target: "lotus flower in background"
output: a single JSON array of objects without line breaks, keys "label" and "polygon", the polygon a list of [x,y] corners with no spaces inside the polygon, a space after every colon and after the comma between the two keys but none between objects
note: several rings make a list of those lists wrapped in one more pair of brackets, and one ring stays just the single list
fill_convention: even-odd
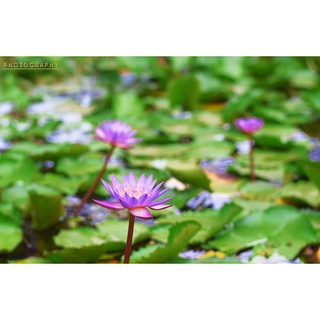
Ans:
[{"label": "lotus flower in background", "polygon": [[255,181],[255,170],[254,161],[253,150],[254,148],[253,133],[259,130],[263,127],[265,121],[261,119],[256,117],[249,117],[245,118],[239,118],[234,121],[235,126],[240,130],[245,133],[247,134],[250,144],[249,161],[250,171],[251,181]]},{"label": "lotus flower in background", "polygon": [[108,121],[103,121],[99,126],[95,128],[95,133],[97,133],[93,136],[97,139],[123,149],[129,149],[135,144],[141,141],[141,139],[134,138],[136,131],[132,129],[129,125],[118,120],[110,120]]},{"label": "lotus flower in background", "polygon": [[170,204],[163,204],[173,198],[168,198],[157,200],[157,199],[169,190],[167,189],[160,191],[160,189],[164,182],[162,182],[155,186],[156,182],[151,174],[147,179],[143,173],[137,182],[133,172],[130,172],[128,176],[123,175],[123,181],[122,185],[112,173],[111,177],[112,185],[109,185],[106,181],[102,180],[104,186],[110,194],[117,201],[113,202],[102,201],[93,199],[94,202],[103,207],[115,210],[127,209],[133,216],[144,219],[149,219],[153,217],[148,209],[159,210],[170,207]]},{"label": "lotus flower in background", "polygon": [[251,134],[259,130],[263,127],[264,123],[265,122],[261,119],[256,117],[249,117],[245,118],[240,118],[236,119],[234,123],[237,128],[245,133],[250,134]]}]

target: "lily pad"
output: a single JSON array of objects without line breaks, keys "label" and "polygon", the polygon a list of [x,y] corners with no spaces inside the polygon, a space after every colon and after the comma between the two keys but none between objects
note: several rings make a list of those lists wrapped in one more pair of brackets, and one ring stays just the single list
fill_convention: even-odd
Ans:
[{"label": "lily pad", "polygon": [[282,197],[286,198],[287,199],[293,199],[301,201],[308,204],[313,207],[318,207],[320,204],[320,192],[316,185],[311,182],[303,181],[298,181],[298,182],[285,185],[282,190]]},{"label": "lily pad", "polygon": [[270,183],[262,181],[257,181],[255,182],[251,182],[247,183],[240,188],[241,193],[244,198],[253,199],[258,199],[271,200],[276,198],[279,194],[278,188],[274,185]]},{"label": "lily pad", "polygon": [[228,254],[237,252],[238,250],[251,247],[257,244],[269,241],[276,243],[279,253],[290,260],[296,256],[302,248],[310,244],[316,243],[318,239],[315,231],[306,217],[294,207],[283,205],[270,207],[264,211],[256,211],[239,221],[231,228],[222,233],[214,240],[209,242],[209,246],[213,248],[218,248],[219,250]]},{"label": "lily pad", "polygon": [[184,183],[189,184],[196,187],[200,187],[210,191],[210,181],[199,165],[193,162],[184,162],[177,160],[173,160],[169,162],[169,163],[167,168],[176,179]]},{"label": "lily pad", "polygon": [[320,191],[320,163],[308,163],[303,166],[303,169],[306,174],[310,180],[312,182],[317,186]]},{"label": "lily pad", "polygon": [[9,153],[0,154],[0,188],[6,187],[15,182],[19,180],[25,182],[29,182],[32,178],[36,176],[38,172],[38,169],[35,163],[29,158],[22,153],[8,152]]},{"label": "lily pad", "polygon": [[0,252],[9,252],[15,249],[23,239],[23,235],[22,230],[20,226],[15,220],[8,216],[1,213],[0,214]]},{"label": "lily pad", "polygon": [[2,200],[11,204],[15,207],[20,210],[25,214],[30,208],[30,201],[28,191],[26,186],[17,185],[13,185],[13,186],[7,188],[3,190],[2,196]]},{"label": "lily pad", "polygon": [[94,173],[98,173],[101,169],[103,165],[103,160],[101,159],[91,158],[85,157],[87,158],[62,158],[58,161],[56,171],[57,169],[57,172],[63,173],[69,176],[82,176],[86,174]]},{"label": "lily pad", "polygon": [[30,185],[28,189],[31,202],[32,213],[31,214],[32,218],[32,222],[34,229],[39,230],[43,230],[48,228],[56,224],[60,221],[60,217],[62,217],[64,213],[64,209],[62,203],[62,195],[57,191],[55,189],[38,184],[34,184]]},{"label": "lily pad", "polygon": [[[107,252],[120,251],[125,249],[126,242],[128,229],[128,221],[122,221],[114,219],[107,219],[97,225],[97,229],[101,237],[105,239],[106,245],[105,247]],[[141,223],[135,222],[132,243],[133,245],[148,239],[150,235],[150,232],[147,226]]]},{"label": "lily pad", "polygon": [[202,229],[191,238],[190,243],[195,244],[203,243],[207,241],[210,237],[214,236],[218,231],[222,230],[225,225],[237,214],[238,214],[241,209],[237,206],[233,204],[226,204],[219,210],[211,210],[209,209],[198,212],[185,212],[180,215],[173,215],[157,218],[157,225],[173,224],[178,223],[185,221],[194,221],[201,225]]},{"label": "lily pad", "polygon": [[130,263],[164,263],[173,258],[177,256],[187,245],[190,238],[201,228],[199,224],[193,221],[186,221],[184,222],[178,223],[172,226],[170,229],[168,244],[164,246],[156,244],[147,246],[142,248],[137,251],[133,251],[130,259]]},{"label": "lily pad", "polygon": [[98,245],[87,246],[79,248],[68,248],[60,250],[51,251],[44,254],[44,258],[52,263],[94,263],[98,261],[99,257],[103,255],[105,251],[105,245],[104,244]]},{"label": "lily pad", "polygon": [[58,246],[64,248],[79,248],[103,244],[105,241],[99,234],[97,230],[91,227],[81,226],[76,227],[70,230],[61,230],[54,238],[54,243]]},{"label": "lily pad", "polygon": [[187,76],[179,78],[173,80],[169,83],[168,94],[169,101],[171,106],[174,107],[180,106],[185,110],[191,110],[195,108],[198,102],[200,91],[200,85],[199,81],[195,78],[190,76]]}]

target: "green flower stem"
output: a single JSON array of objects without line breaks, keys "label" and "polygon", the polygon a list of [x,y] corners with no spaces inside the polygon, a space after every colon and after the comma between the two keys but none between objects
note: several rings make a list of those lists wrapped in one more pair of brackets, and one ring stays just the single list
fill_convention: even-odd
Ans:
[{"label": "green flower stem", "polygon": [[130,213],[129,214],[129,221],[127,238],[125,251],[124,258],[124,263],[129,263],[131,251],[132,243],[133,232],[134,228],[135,216]]},{"label": "green flower stem", "polygon": [[255,175],[254,157],[254,153],[253,155],[254,149],[254,142],[252,134],[248,134],[249,143],[250,143],[249,160],[250,173],[251,181],[254,182],[256,180]]},{"label": "green flower stem", "polygon": [[105,159],[103,166],[100,171],[95,180],[88,191],[86,193],[82,199],[81,202],[76,209],[73,214],[74,217],[76,217],[83,206],[85,204],[96,188],[102,177],[107,167],[107,165],[113,152],[115,148],[116,147],[112,145]]}]

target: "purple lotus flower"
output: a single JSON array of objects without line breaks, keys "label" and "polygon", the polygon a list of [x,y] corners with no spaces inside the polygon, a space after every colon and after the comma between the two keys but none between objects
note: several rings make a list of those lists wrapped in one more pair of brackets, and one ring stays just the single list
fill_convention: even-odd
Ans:
[{"label": "purple lotus flower", "polygon": [[105,142],[109,143],[114,146],[124,149],[128,149],[132,147],[132,145],[137,143],[141,141],[141,139],[134,138],[136,131],[132,130],[132,129],[129,125],[118,120],[110,120],[108,121],[104,121],[97,127],[95,129],[96,134],[94,136],[95,138]]},{"label": "purple lotus flower", "polygon": [[113,174],[110,176],[112,183],[111,187],[105,180],[101,180],[104,186],[110,194],[117,201],[113,202],[109,202],[97,200],[92,200],[97,204],[108,209],[119,210],[126,208],[133,216],[144,219],[148,219],[153,218],[148,209],[159,210],[167,208],[171,206],[171,204],[163,204],[173,198],[167,198],[157,201],[156,199],[163,195],[168,189],[160,191],[160,188],[164,182],[162,182],[155,187],[156,180],[152,181],[154,175],[150,175],[147,179],[143,173],[137,182],[134,175],[131,171],[129,176],[123,175],[123,183],[121,184]]},{"label": "purple lotus flower", "polygon": [[264,124],[264,122],[262,119],[255,117],[249,117],[245,118],[240,118],[236,119],[234,123],[237,128],[242,131],[248,134],[250,134],[257,131],[261,129]]}]

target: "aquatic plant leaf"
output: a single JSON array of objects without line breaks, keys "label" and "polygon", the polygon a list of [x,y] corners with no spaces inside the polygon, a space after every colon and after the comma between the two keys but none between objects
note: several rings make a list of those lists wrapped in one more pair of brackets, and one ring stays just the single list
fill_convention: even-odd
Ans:
[{"label": "aquatic plant leaf", "polygon": [[53,263],[48,259],[47,259],[40,257],[28,257],[28,258],[16,260],[9,260],[8,263],[11,264],[42,264]]},{"label": "aquatic plant leaf", "polygon": [[74,143],[75,144],[69,143],[48,143],[40,145],[34,142],[28,141],[19,141],[13,145],[11,149],[17,151],[22,152],[27,155],[31,158],[37,160],[56,160],[62,157],[70,156],[77,156],[82,154],[89,150],[88,146],[82,144]]},{"label": "aquatic plant leaf", "polygon": [[153,240],[166,244],[168,241],[169,234],[172,224],[161,224],[152,226],[149,228],[150,232],[150,238]]},{"label": "aquatic plant leaf", "polygon": [[189,184],[195,187],[200,187],[210,191],[210,181],[199,165],[193,162],[186,162],[177,160],[173,160],[169,162],[167,168],[176,179],[184,183]]},{"label": "aquatic plant leaf", "polygon": [[32,223],[34,229],[39,230],[43,230],[48,228],[58,223],[60,218],[64,214],[64,210],[62,202],[62,195],[55,189],[35,183],[29,186],[28,190],[30,198],[32,213],[31,211]]},{"label": "aquatic plant leaf", "polygon": [[171,204],[177,208],[182,209],[186,204],[189,200],[196,196],[201,192],[201,188],[195,187],[191,187],[184,190],[169,189],[167,193],[166,194],[167,197],[172,197],[171,201],[170,199],[170,204]]},{"label": "aquatic plant leaf", "polygon": [[263,95],[263,91],[259,89],[255,89],[244,93],[227,102],[224,108],[221,113],[222,116],[225,121],[230,122],[239,117],[243,116],[244,113],[253,106],[257,104],[259,102]]},{"label": "aquatic plant leaf", "polygon": [[9,216],[0,213],[0,252],[9,252],[15,249],[23,239],[23,233],[21,228],[19,224],[13,219]]},{"label": "aquatic plant leaf", "polygon": [[211,159],[224,158],[229,156],[235,151],[235,147],[232,143],[225,141],[210,141],[205,143],[201,142],[188,144],[188,151],[183,154],[182,157],[191,160],[199,161],[205,159]]},{"label": "aquatic plant leaf", "polygon": [[320,211],[310,210],[301,210],[301,211],[304,215],[309,221],[316,232],[317,235],[320,241]]},{"label": "aquatic plant leaf", "polygon": [[54,173],[47,173],[45,174],[38,178],[40,179],[35,179],[35,182],[41,183],[42,185],[54,188],[60,191],[64,194],[69,195],[75,195],[78,191],[80,187],[83,183],[87,181],[87,177],[85,176],[78,176],[66,177],[63,175],[58,174]]},{"label": "aquatic plant leaf", "polygon": [[59,158],[56,169],[58,173],[63,173],[69,176],[81,176],[92,173],[98,173],[101,168],[102,168],[103,164],[103,160],[101,159],[85,157],[86,158],[69,158],[65,157],[60,159]]},{"label": "aquatic plant leaf", "polygon": [[56,245],[63,248],[80,248],[89,246],[100,245],[104,243],[105,241],[99,234],[97,230],[91,227],[83,226],[79,226],[70,230],[62,230],[55,236],[53,238]]},{"label": "aquatic plant leaf", "polygon": [[196,78],[188,76],[184,76],[186,77],[181,77],[170,81],[168,89],[168,98],[172,107],[176,107],[181,106],[185,110],[190,110],[194,109],[197,105],[200,93],[200,83]]},{"label": "aquatic plant leaf", "polygon": [[5,154],[0,154],[0,188],[6,187],[13,183],[17,181],[29,182],[32,178],[36,176],[39,171],[35,163],[28,157],[21,153],[9,152],[3,153]]},{"label": "aquatic plant leaf", "polygon": [[128,56],[118,56],[116,57],[115,57],[117,65],[117,66],[128,69],[139,74],[149,72],[154,69],[157,65],[158,64],[157,57],[144,56],[136,56],[132,57]]},{"label": "aquatic plant leaf", "polygon": [[112,112],[115,119],[117,119],[125,121],[128,117],[133,118],[138,118],[143,115],[145,108],[145,106],[143,102],[139,96],[134,92],[127,91],[125,92],[119,93],[115,95],[114,100],[112,106]]},{"label": "aquatic plant leaf", "polygon": [[310,181],[314,183],[318,188],[320,191],[320,163],[319,163],[313,162],[315,163],[308,163],[303,166],[303,169],[305,173],[308,177]]},{"label": "aquatic plant leaf", "polygon": [[[122,221],[114,219],[106,219],[106,220],[98,224],[97,227],[99,234],[106,242],[106,251],[110,252],[124,250],[126,243],[128,228],[128,221]],[[132,243],[134,245],[138,243],[148,239],[150,237],[150,233],[149,228],[145,225],[141,223],[135,222]]]},{"label": "aquatic plant leaf", "polygon": [[0,203],[0,214],[10,217],[13,220],[19,225],[22,225],[23,221],[23,217],[22,214],[19,209],[16,208],[13,203],[5,202],[4,201]]},{"label": "aquatic plant leaf", "polygon": [[191,212],[193,211],[185,212],[180,215],[170,215],[158,218],[156,222],[158,226],[159,225],[174,224],[179,223],[185,221],[194,221],[201,225],[201,229],[194,235],[190,241],[190,243],[195,244],[203,243],[207,241],[210,237],[214,236],[218,231],[222,230],[225,225],[232,220],[235,215],[238,214],[241,209],[237,206],[233,204],[226,204],[219,210],[215,210],[209,209],[197,212]]},{"label": "aquatic plant leaf", "polygon": [[137,157],[158,158],[170,158],[179,156],[188,151],[188,145],[179,144],[175,144],[171,143],[173,144],[163,145],[146,145],[140,144],[136,146],[131,150],[130,149],[130,153],[133,157]]},{"label": "aquatic plant leaf", "polygon": [[220,234],[217,238],[207,244],[212,248],[216,248],[228,254],[236,252],[241,249],[252,247],[257,244],[269,241],[273,242],[281,255],[285,256],[289,260],[293,259],[299,252],[304,247],[309,244],[316,243],[318,240],[317,235],[306,217],[298,210],[292,206],[282,205],[277,205],[269,208],[263,211],[256,211],[235,223],[233,227]]},{"label": "aquatic plant leaf", "polygon": [[308,204],[313,207],[318,207],[320,204],[320,192],[316,185],[314,183],[307,181],[299,181],[295,183],[286,184],[283,188],[281,194],[283,198],[289,199],[293,199],[301,201]]},{"label": "aquatic plant leaf", "polygon": [[77,248],[68,248],[60,250],[51,251],[44,254],[44,258],[52,263],[94,263],[98,261],[99,257],[103,255],[105,251],[105,245],[104,244],[100,245],[96,245],[88,246]]},{"label": "aquatic plant leaf", "polygon": [[268,201],[257,199],[245,199],[241,197],[234,197],[233,199],[233,203],[243,208],[244,209],[251,211],[264,210],[270,207],[275,205],[275,202],[273,201]]},{"label": "aquatic plant leaf", "polygon": [[219,258],[215,256],[211,257],[210,257],[202,259],[194,259],[180,258],[180,257],[169,260],[168,263],[188,264],[242,264],[243,262],[236,257],[234,256],[227,256],[223,258]]},{"label": "aquatic plant leaf", "polygon": [[278,188],[274,185],[270,183],[262,181],[257,181],[253,182],[249,182],[243,185],[240,189],[241,195],[245,198],[251,199],[270,200],[274,199],[280,195]]},{"label": "aquatic plant leaf", "polygon": [[7,202],[10,203],[16,208],[22,211],[22,213],[26,213],[30,207],[30,201],[28,191],[26,186],[14,185],[12,186],[7,188],[3,190],[2,197],[3,202]]},{"label": "aquatic plant leaf", "polygon": [[193,221],[183,221],[185,222],[178,223],[174,225],[170,228],[168,243],[165,247],[157,244],[144,247],[132,252],[130,260],[130,263],[164,263],[173,258],[177,256],[187,245],[190,239],[196,232],[200,230],[201,226],[197,223]]}]

